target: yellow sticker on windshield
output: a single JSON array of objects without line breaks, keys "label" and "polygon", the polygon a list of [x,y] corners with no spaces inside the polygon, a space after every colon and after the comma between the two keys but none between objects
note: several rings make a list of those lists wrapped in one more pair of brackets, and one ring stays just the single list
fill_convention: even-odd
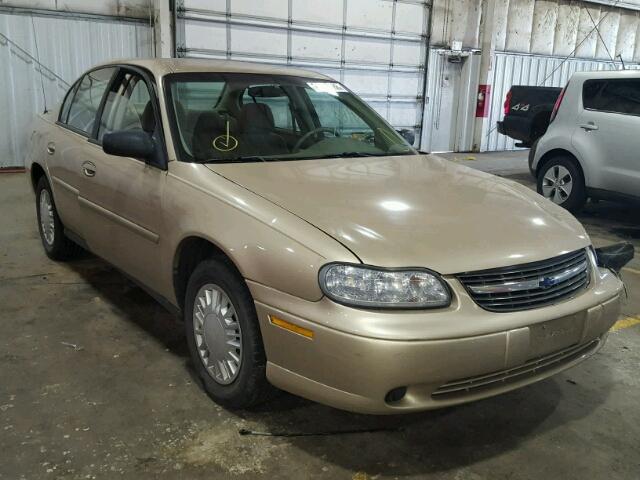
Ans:
[{"label": "yellow sticker on windshield", "polygon": [[220,135],[212,140],[212,146],[217,150],[223,152],[228,152],[234,150],[238,145],[238,140],[234,137],[230,135],[229,130],[229,120],[226,123],[226,134]]}]

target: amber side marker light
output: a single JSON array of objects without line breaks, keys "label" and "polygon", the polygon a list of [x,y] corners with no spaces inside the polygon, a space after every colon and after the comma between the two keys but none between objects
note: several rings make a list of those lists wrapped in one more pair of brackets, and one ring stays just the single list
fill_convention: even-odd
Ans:
[{"label": "amber side marker light", "polygon": [[286,321],[277,317],[269,315],[269,319],[272,324],[279,327],[290,331],[310,339],[313,339],[314,335],[313,331],[302,327],[292,323]]}]

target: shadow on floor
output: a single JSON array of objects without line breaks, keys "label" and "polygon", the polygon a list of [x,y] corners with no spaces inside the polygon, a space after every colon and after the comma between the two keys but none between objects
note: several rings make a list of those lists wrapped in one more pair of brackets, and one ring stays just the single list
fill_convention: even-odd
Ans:
[{"label": "shadow on floor", "polygon": [[[306,453],[351,471],[363,471],[386,475],[409,475],[442,472],[467,466],[518,449],[520,443],[531,442],[536,435],[562,426],[586,416],[606,400],[609,388],[598,389],[596,394],[586,387],[567,382],[567,377],[561,374],[553,378],[507,394],[466,405],[446,409],[406,415],[382,416],[359,415],[330,408],[286,394],[257,410],[234,414],[268,432],[318,432],[356,430],[382,430],[378,432],[341,435],[285,437],[284,441]],[[570,408],[563,408],[563,387],[571,390]]]},{"label": "shadow on floor", "polygon": [[83,251],[79,258],[69,262],[68,265],[86,281],[92,288],[96,290],[119,316],[142,329],[154,338],[173,354],[186,359],[189,355],[184,335],[183,324],[175,315],[169,312],[141,288],[113,267],[102,260],[87,252]]}]

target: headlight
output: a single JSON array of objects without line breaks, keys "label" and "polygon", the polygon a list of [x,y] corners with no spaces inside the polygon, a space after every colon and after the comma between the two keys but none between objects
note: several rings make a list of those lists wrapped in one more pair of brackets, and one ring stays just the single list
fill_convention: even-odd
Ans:
[{"label": "headlight", "polygon": [[319,280],[322,292],[336,302],[354,306],[376,308],[428,308],[445,307],[449,305],[451,300],[449,289],[436,273],[424,269],[388,269],[366,266],[348,264],[332,263],[322,267],[319,274]]}]

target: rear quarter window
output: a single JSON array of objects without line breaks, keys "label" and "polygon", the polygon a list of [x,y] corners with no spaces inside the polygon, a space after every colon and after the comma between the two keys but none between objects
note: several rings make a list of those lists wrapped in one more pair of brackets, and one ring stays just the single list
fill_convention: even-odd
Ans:
[{"label": "rear quarter window", "polygon": [[65,123],[67,122],[68,115],[70,107],[74,97],[76,88],[78,84],[78,81],[71,86],[65,97],[60,111],[59,120],[60,122]]},{"label": "rear quarter window", "polygon": [[584,83],[583,90],[583,105],[585,109],[613,113],[633,115],[640,115],[640,79],[599,79],[595,80],[588,80]]}]

